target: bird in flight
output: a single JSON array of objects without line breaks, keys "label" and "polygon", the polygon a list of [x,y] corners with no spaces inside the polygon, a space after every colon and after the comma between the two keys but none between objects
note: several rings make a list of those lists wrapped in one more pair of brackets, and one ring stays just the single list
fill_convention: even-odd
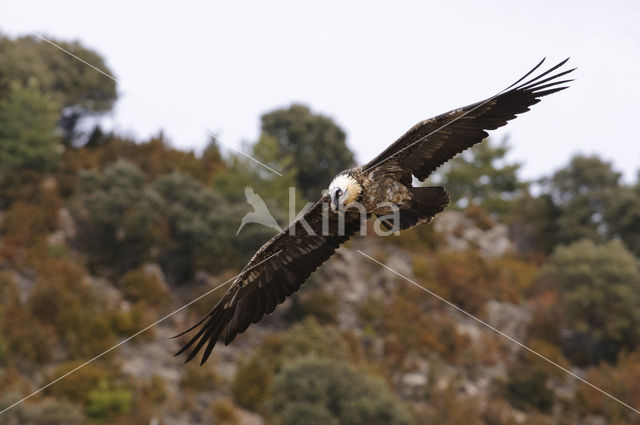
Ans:
[{"label": "bird in flight", "polygon": [[[220,300],[206,316],[176,337],[200,328],[175,355],[179,355],[191,349],[185,361],[190,361],[204,348],[201,359],[201,365],[208,359],[217,341],[222,340],[227,345],[239,334],[271,312],[290,295],[297,290],[318,267],[333,255],[338,247],[364,226],[368,217],[388,218],[394,207],[398,217],[393,224],[386,218],[380,222],[388,229],[398,231],[429,222],[448,205],[449,196],[443,187],[412,187],[413,178],[423,181],[440,166],[458,154],[488,137],[487,131],[499,128],[540,101],[542,97],[565,89],[570,79],[561,79],[575,69],[559,70],[569,59],[533,76],[543,63],[544,59],[512,85],[490,98],[420,122],[414,126],[369,163],[343,171],[334,178],[320,200],[261,247],[255,254]],[[348,208],[357,204],[360,208]]]}]

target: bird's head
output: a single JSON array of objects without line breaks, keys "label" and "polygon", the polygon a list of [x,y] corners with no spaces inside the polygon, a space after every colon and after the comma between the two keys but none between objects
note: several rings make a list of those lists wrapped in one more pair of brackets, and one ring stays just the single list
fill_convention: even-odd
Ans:
[{"label": "bird's head", "polygon": [[336,211],[346,206],[359,200],[362,193],[362,188],[356,179],[347,172],[344,172],[337,175],[332,181],[329,186],[328,193],[330,200],[332,210]]}]

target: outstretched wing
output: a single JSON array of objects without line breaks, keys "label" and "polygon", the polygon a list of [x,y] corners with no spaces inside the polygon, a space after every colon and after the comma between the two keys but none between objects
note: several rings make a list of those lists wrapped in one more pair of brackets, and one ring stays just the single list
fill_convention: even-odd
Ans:
[{"label": "outstretched wing", "polygon": [[[225,345],[229,344],[237,334],[245,331],[251,323],[257,323],[264,315],[272,312],[277,305],[299,288],[314,271],[333,254],[338,247],[361,227],[360,215],[346,215],[343,221],[339,219],[338,214],[328,208],[328,203],[321,200],[314,205],[300,218],[295,221],[260,248],[246,266],[225,294],[210,312],[196,324],[177,336],[182,335],[200,327],[196,334],[175,354],[178,355],[193,347],[185,362],[189,361],[204,347],[201,364],[207,360],[218,339],[223,338]],[[323,215],[326,216],[323,230]],[[308,223],[308,228],[304,227],[304,222]]]},{"label": "outstretched wing", "polygon": [[539,102],[540,98],[568,87],[564,84],[573,80],[560,80],[560,77],[572,72],[575,68],[558,72],[548,76],[566,63],[567,59],[536,76],[525,80],[543,64],[544,58],[540,63],[515,83],[495,96],[480,102],[475,103],[418,123],[408,131],[379,155],[362,168],[366,171],[378,169],[408,176],[413,175],[421,181],[427,177],[437,168],[462,151],[480,142],[488,136],[487,130],[493,130],[505,125],[518,114],[528,111],[531,106]]}]

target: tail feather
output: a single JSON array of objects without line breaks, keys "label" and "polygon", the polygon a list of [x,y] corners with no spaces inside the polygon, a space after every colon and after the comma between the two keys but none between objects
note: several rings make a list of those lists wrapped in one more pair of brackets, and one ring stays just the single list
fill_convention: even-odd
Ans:
[{"label": "tail feather", "polygon": [[444,210],[449,202],[449,195],[443,187],[415,187],[411,189],[413,196],[413,208],[420,210],[425,214],[434,215]]},{"label": "tail feather", "polygon": [[415,187],[411,188],[413,199],[411,207],[400,211],[400,230],[404,230],[420,224],[428,223],[439,213],[443,211],[449,203],[449,195],[443,187]]}]

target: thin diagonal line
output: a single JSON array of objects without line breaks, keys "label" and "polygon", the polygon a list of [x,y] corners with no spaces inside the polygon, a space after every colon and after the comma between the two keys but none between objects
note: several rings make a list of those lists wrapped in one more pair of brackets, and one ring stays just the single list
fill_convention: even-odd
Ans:
[{"label": "thin diagonal line", "polygon": [[1,411],[0,410],[0,415],[6,412],[26,400],[30,398],[85,366],[117,348],[146,331],[163,321],[208,295],[235,279],[239,276],[249,271],[277,255],[283,250],[280,250],[266,259],[243,271],[212,289],[160,319],[108,349],[99,354],[68,372],[35,391],[12,404]]},{"label": "thin diagonal line", "polygon": [[510,86],[502,90],[493,96],[489,98],[475,107],[464,113],[424,136],[423,136],[414,142],[409,145],[390,155],[386,158],[359,173],[359,174],[363,174],[373,168],[379,167],[383,163],[387,161],[405,150],[411,147],[437,132],[453,123],[469,114],[479,108],[490,102],[496,98],[512,86]]},{"label": "thin diagonal line", "polygon": [[626,25],[633,20],[640,16],[640,11],[637,12],[621,22],[611,27],[597,35],[590,40],[575,48],[571,51],[571,55],[573,55],[587,47],[597,41],[605,37],[612,32],[617,30]]},{"label": "thin diagonal line", "polygon": [[631,406],[579,376],[522,343],[491,325],[468,312],[430,290],[426,288],[400,273],[359,250],[355,251],[400,277],[404,279],[426,292],[442,301],[448,305],[499,334],[514,343],[539,357],[587,385],[631,410],[637,414],[640,414],[640,411]]},{"label": "thin diagonal line", "polygon": [[[493,100],[512,86],[504,89],[492,97],[483,102],[469,111],[450,121],[428,134],[422,137],[411,144],[396,152],[378,163],[374,166],[368,168],[359,174],[362,174],[392,158],[401,152],[409,148],[451,124],[489,102]],[[617,30],[626,25],[640,15],[640,10],[638,12],[619,23],[598,34],[589,41],[573,49],[568,56],[571,56],[611,33],[612,32]]]},{"label": "thin diagonal line", "polygon": [[208,136],[260,165],[281,177],[282,174],[248,154],[237,148],[225,142],[205,128],[183,115],[159,102],[155,99],[123,82],[112,75],[72,53],[56,43],[36,32],[27,28],[23,25],[7,15],[6,13],[0,10],[1,15],[14,23],[22,27],[27,31],[39,39],[49,44],[84,64],[97,72],[119,84],[143,98],[157,107],[175,116],[184,122],[196,128],[204,131]]}]

